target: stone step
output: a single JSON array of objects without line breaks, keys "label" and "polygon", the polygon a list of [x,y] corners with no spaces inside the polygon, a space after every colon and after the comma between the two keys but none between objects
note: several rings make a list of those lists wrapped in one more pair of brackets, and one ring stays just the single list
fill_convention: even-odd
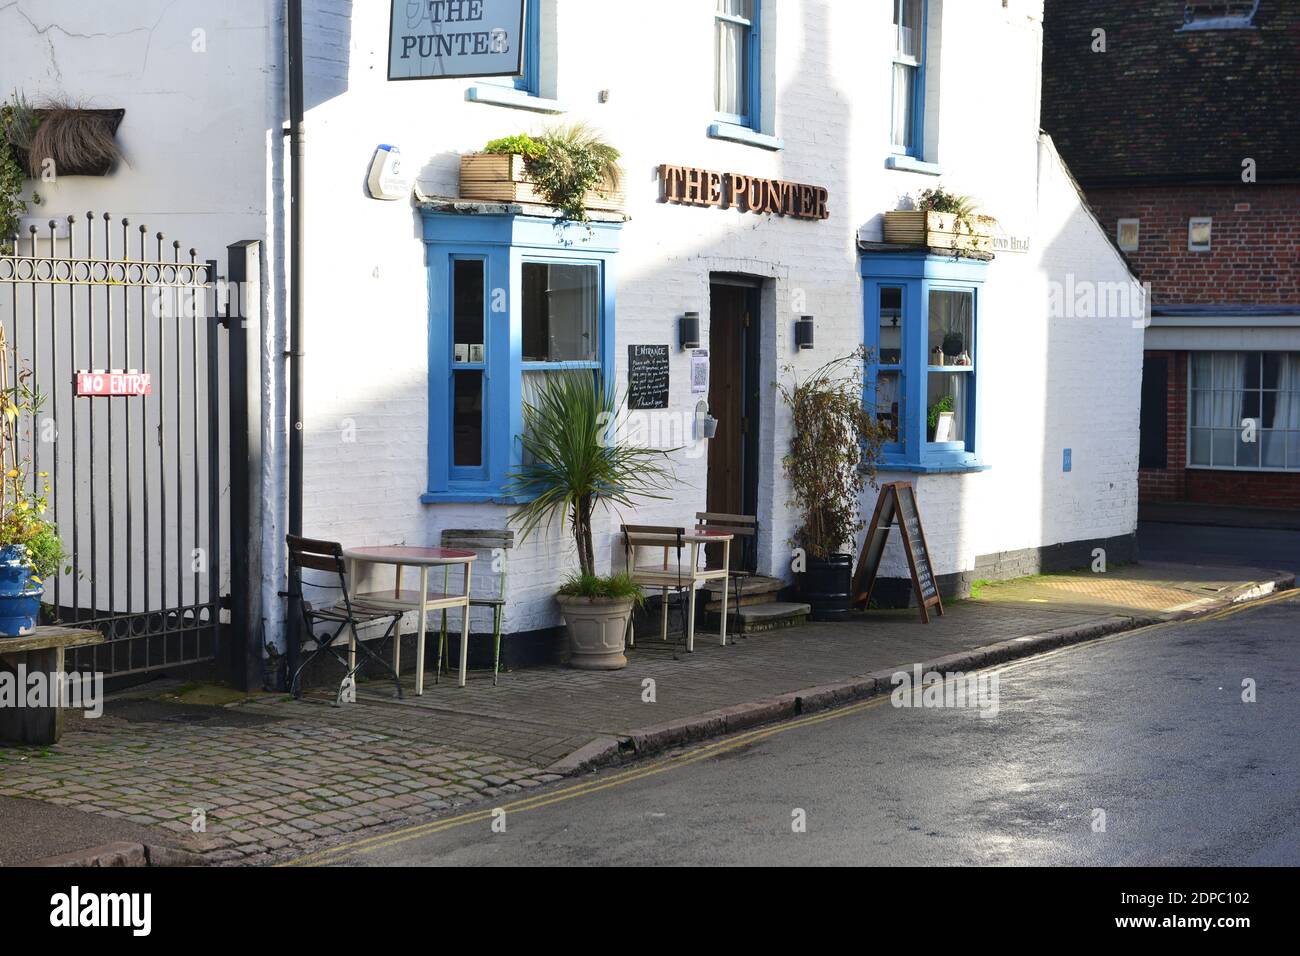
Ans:
[{"label": "stone step", "polygon": [[[786,586],[784,581],[776,578],[760,575],[747,575],[729,580],[728,601],[729,607],[757,605],[768,603],[774,600],[778,592]],[[711,581],[705,589],[706,593],[705,610],[711,612],[721,611],[722,586],[720,581]]]},{"label": "stone step", "polygon": [[[803,625],[812,610],[808,604],[785,602],[768,602],[766,603],[741,607],[737,613],[728,613],[728,628],[741,634],[751,634]],[[713,612],[706,615],[709,625],[715,627],[719,625],[719,612]]]}]

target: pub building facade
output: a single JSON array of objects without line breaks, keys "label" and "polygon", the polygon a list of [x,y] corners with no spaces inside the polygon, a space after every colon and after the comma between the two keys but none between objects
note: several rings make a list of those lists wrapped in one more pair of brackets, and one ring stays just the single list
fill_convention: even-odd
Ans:
[{"label": "pub building facade", "polygon": [[[1083,290],[1129,287],[1134,280],[1038,122],[1043,0],[666,0],[651,7],[594,0],[524,0],[523,72],[481,79],[389,80],[389,5],[307,4],[306,325],[304,533],[349,545],[437,545],[443,529],[507,528],[510,472],[519,464],[523,400],[536,382],[563,369],[588,368],[625,391],[639,356],[653,356],[655,413],[677,482],[669,497],[598,517],[597,564],[620,567],[619,523],[690,525],[701,510],[756,516],[759,530],[747,569],[793,584],[791,539],[799,514],[781,465],[791,441],[790,418],[773,385],[866,345],[874,354],[863,384],[892,428],[878,480],[914,483],[937,582],[946,596],[968,594],[970,581],[1089,564],[1097,547],[1117,562],[1135,554],[1141,318],[1088,306]],[[43,190],[46,209],[115,208],[170,225],[215,249],[248,237],[263,241],[265,423],[260,488],[265,645],[271,658],[284,653],[287,218],[283,72],[263,63],[284,64],[281,3],[243,0],[215,9],[196,0],[168,5],[147,58],[138,58],[121,12],[82,11],[78,30],[113,33],[88,57],[62,59],[62,91],[127,109],[120,137],[131,164],[105,181],[63,181]],[[625,197],[619,210],[592,210],[590,226],[557,223],[552,209],[464,197],[460,161],[495,138],[575,121],[589,124],[622,153]],[[514,665],[546,658],[560,640],[556,587],[577,562],[558,527],[519,544],[509,557],[504,657]],[[923,191],[941,184],[998,222],[988,251],[960,255],[928,244],[884,242],[884,213],[914,207]],[[365,177],[380,144],[397,148],[412,182],[400,201],[374,199]],[[52,50],[35,34],[23,41],[15,79],[30,92],[53,88]],[[875,599],[905,604],[912,588],[902,548],[890,542]],[[714,438],[690,441],[702,416],[718,420]],[[0,28],[31,34],[20,18],[3,11]],[[205,53],[188,48],[193,24],[204,25]],[[940,435],[928,421],[935,406],[948,410]],[[870,489],[860,504],[865,521],[876,501]],[[221,151],[194,147],[219,135]]]}]

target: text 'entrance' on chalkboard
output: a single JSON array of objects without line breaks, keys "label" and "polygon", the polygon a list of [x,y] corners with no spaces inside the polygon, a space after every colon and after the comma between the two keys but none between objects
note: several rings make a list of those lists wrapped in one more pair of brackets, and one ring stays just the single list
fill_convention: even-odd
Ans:
[{"label": "text 'entrance' on chalkboard", "polygon": [[669,345],[629,345],[629,373],[628,406],[630,410],[663,409],[668,408],[669,390]]}]

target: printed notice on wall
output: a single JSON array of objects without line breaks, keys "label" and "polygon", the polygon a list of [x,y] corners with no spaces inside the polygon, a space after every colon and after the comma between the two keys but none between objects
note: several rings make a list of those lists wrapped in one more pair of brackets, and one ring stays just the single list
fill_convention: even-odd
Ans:
[{"label": "printed notice on wall", "polygon": [[669,389],[669,345],[629,345],[629,371],[628,406],[629,410],[663,409],[668,407]]},{"label": "printed notice on wall", "polygon": [[478,77],[521,75],[523,67],[524,8],[526,0],[392,0],[390,25],[389,80]]},{"label": "printed notice on wall", "polygon": [[708,392],[709,386],[709,352],[705,349],[697,349],[692,352],[691,371],[691,388],[692,394],[704,394]]}]

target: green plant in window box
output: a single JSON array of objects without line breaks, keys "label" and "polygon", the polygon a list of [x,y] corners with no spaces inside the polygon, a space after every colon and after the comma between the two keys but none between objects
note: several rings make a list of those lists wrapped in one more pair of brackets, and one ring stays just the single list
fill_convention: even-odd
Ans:
[{"label": "green plant in window box", "polygon": [[536,137],[520,134],[494,139],[485,146],[483,152],[491,154],[517,154],[522,156],[528,178],[545,201],[560,211],[562,219],[589,225],[588,194],[613,195],[623,183],[619,151],[604,141],[600,134],[586,123],[574,123],[550,127]]},{"label": "green plant in window box", "polygon": [[24,157],[30,149],[39,119],[21,93],[15,93],[11,101],[0,104],[0,254],[13,254],[13,238],[18,231],[21,217],[29,208],[21,195],[27,178]]},{"label": "green plant in window box", "polygon": [[600,508],[612,505],[631,507],[638,498],[665,498],[673,477],[663,462],[667,452],[626,443],[617,434],[622,401],[590,371],[562,371],[548,374],[532,399],[524,403],[523,463],[511,476],[505,491],[526,501],[508,519],[521,528],[521,543],[537,530],[558,523],[561,533],[568,530],[578,555],[579,573],[565,580],[557,595],[567,625],[571,666],[589,669],[615,669],[626,665],[622,644],[630,616],[642,600],[640,587],[626,574],[602,575],[597,572],[593,539],[593,518]]}]

